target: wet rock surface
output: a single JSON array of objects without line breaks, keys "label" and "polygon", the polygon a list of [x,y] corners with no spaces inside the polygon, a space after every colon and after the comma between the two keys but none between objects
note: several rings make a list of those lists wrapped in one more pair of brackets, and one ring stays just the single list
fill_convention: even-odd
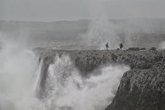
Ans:
[{"label": "wet rock surface", "polygon": [[[113,101],[106,109],[107,110],[164,110],[165,108],[165,65],[165,61],[163,56],[163,52],[154,51],[156,52],[159,57],[152,58],[152,61],[150,58],[152,57],[145,57],[144,62],[142,61],[143,62],[142,65],[136,66],[129,71],[124,74],[121,80],[120,85],[117,92],[115,97]],[[150,59],[150,61],[146,61],[149,59]],[[162,57],[161,55],[162,53]]]},{"label": "wet rock surface", "polygon": [[40,50],[40,55],[42,59],[46,59],[46,64],[50,64],[53,60],[53,58],[52,57],[58,54],[59,56],[65,54],[71,55],[70,56],[73,61],[75,65],[82,74],[84,76],[86,76],[93,71],[99,67],[99,66],[109,64],[124,64],[130,66],[131,69],[125,73],[124,74],[121,80],[120,85],[118,89],[115,97],[112,102],[106,109],[107,110],[164,110],[165,108],[165,51],[163,50],[143,50],[139,51],[127,50],[114,50],[110,51],[106,50],[75,50],[71,51],[59,50],[47,50],[47,52],[44,52]]}]

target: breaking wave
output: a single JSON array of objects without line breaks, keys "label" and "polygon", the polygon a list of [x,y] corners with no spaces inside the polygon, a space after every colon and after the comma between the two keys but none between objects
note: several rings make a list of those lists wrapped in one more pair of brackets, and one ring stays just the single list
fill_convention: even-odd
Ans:
[{"label": "breaking wave", "polygon": [[[3,110],[103,110],[110,104],[112,100],[115,95],[115,91],[117,90],[120,80],[124,72],[128,71],[129,67],[123,65],[111,66],[113,65],[108,65],[98,68],[98,71],[91,73],[90,77],[83,77],[74,65],[69,56],[70,55],[61,55],[63,56],[56,55],[54,58],[54,62],[48,65],[46,72],[43,72],[45,64],[43,59],[39,62],[37,57],[32,51],[24,49],[20,49],[19,46],[14,46],[9,45],[3,47],[0,53],[0,97],[0,109]],[[95,72],[99,72],[101,73],[96,75]]]}]

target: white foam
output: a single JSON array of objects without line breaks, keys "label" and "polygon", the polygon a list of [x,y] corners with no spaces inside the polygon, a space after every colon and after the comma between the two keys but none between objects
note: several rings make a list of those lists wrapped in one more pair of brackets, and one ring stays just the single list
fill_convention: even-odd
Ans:
[{"label": "white foam", "polygon": [[46,102],[48,104],[49,110],[50,108],[52,109],[53,108],[57,110],[64,110],[62,109],[71,110],[103,110],[110,104],[112,100],[115,95],[114,91],[116,91],[119,85],[120,80],[124,72],[128,71],[130,69],[126,66],[121,65],[117,66],[113,66],[111,65],[101,68],[101,73],[98,75],[93,75],[96,73],[91,73],[92,75],[88,78],[82,78],[78,71],[76,69],[73,65],[69,57],[67,56],[63,56],[60,58],[61,57],[56,57],[55,59],[55,63],[49,66],[49,77],[47,81],[49,81],[47,83],[53,86],[46,88],[49,90],[47,91],[49,95]]}]

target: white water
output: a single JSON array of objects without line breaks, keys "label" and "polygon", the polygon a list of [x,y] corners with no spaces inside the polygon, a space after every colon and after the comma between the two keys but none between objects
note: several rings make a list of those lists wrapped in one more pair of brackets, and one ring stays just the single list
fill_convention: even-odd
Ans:
[{"label": "white water", "polygon": [[1,45],[0,58],[0,110],[42,110],[42,105],[38,99],[34,97],[33,90],[32,90],[34,82],[34,74],[36,70],[37,66],[37,59],[34,54],[30,50],[26,49],[22,46],[21,46],[17,43],[15,43],[11,41],[3,39],[1,39],[3,45]]},{"label": "white water", "polygon": [[89,78],[85,78],[81,77],[78,71],[74,66],[71,61],[69,57],[70,56],[65,56],[65,55],[61,57],[57,56],[55,58],[55,63],[50,65],[49,68],[49,75],[47,79],[46,89],[47,93],[47,96],[44,101],[48,109],[53,110],[104,110],[111,102],[119,85],[120,80],[124,72],[128,71],[130,69],[127,67],[122,65],[118,66],[113,66],[111,65],[100,68],[101,72],[99,75],[93,75],[96,73],[90,73],[92,74]]},{"label": "white water", "polygon": [[101,74],[93,75],[96,73],[91,73],[91,75],[88,79],[81,76],[79,71],[75,68],[69,56],[65,55],[60,57],[57,55],[54,59],[54,63],[49,65],[48,74],[46,81],[46,85],[45,92],[46,96],[41,100],[36,97],[36,95],[40,89],[39,88],[39,84],[41,81],[41,74],[40,76],[43,60],[38,65],[38,58],[30,51],[25,48],[19,46],[14,43],[3,42],[3,47],[0,53],[0,110],[104,110],[105,107],[110,104],[114,96],[122,76],[125,71],[130,69],[126,66],[122,65],[114,66],[110,65],[98,68],[97,74],[99,72]]}]

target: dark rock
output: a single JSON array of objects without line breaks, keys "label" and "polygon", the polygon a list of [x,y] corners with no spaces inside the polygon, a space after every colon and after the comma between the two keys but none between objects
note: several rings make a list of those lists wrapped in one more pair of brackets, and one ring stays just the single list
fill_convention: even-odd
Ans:
[{"label": "dark rock", "polygon": [[106,109],[107,110],[164,110],[165,108],[165,51],[163,50],[160,51],[156,50],[130,51],[132,50],[115,50],[111,51],[105,50],[92,50],[74,51],[54,50],[49,50],[51,51],[47,51],[47,53],[43,52],[40,53],[41,59],[46,59],[47,65],[52,61],[47,59],[53,59],[51,58],[56,55],[68,54],[72,60],[83,76],[86,76],[97,68],[101,65],[112,64],[123,64],[127,65],[131,67],[131,70],[127,71],[123,76],[121,80],[120,85],[118,89],[115,97],[112,102]]},{"label": "dark rock", "polygon": [[106,109],[107,110],[164,110],[165,106],[165,63],[163,57],[161,57],[163,56],[155,58],[155,59],[152,63],[152,64],[153,65],[146,69],[147,68],[141,68],[131,69],[130,71],[126,72],[122,78],[121,82],[116,95],[113,101]]}]

